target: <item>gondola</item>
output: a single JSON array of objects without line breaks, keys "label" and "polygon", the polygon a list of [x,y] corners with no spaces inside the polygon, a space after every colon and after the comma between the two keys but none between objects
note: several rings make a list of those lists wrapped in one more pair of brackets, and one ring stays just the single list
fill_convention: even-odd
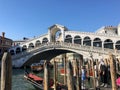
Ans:
[{"label": "gondola", "polygon": [[[27,73],[29,72],[25,71],[24,78],[36,88],[36,90],[44,90],[43,78],[40,77],[32,73]],[[59,83],[57,83],[57,88],[56,86],[57,90],[64,90],[62,89],[67,90],[67,87],[66,86]],[[54,88],[54,83],[53,79],[50,79],[49,86],[50,89],[48,90],[53,90]]]},{"label": "gondola", "polygon": [[43,78],[39,77],[36,75],[31,73],[25,72],[24,77],[24,78],[36,88],[36,90],[44,90],[43,83]]}]

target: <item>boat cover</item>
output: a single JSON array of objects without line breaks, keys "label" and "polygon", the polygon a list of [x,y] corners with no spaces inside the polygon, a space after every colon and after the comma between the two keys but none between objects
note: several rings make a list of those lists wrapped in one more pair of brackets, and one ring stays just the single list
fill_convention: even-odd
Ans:
[{"label": "boat cover", "polygon": [[29,77],[36,81],[42,81],[44,79],[42,78],[37,76],[31,73],[27,76]]}]

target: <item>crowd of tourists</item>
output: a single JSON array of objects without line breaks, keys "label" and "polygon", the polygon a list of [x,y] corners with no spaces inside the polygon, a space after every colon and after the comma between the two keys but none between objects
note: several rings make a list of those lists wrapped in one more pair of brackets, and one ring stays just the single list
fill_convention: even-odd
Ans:
[{"label": "crowd of tourists", "polygon": [[[89,82],[91,76],[92,78],[93,76],[93,67],[94,69],[94,74],[96,85],[96,87],[100,86],[101,87],[105,87],[105,88],[109,86],[107,85],[111,85],[111,80],[110,65],[110,60],[108,59],[102,59],[98,61],[99,60],[97,60],[93,62],[91,61],[93,60],[89,60],[87,64],[86,65],[86,80],[87,78]],[[114,63],[115,67],[114,65],[116,73],[117,74],[115,74],[117,78],[115,79],[119,78],[120,74],[119,73],[120,65],[119,67],[120,61],[118,59],[114,60],[115,62],[114,61],[115,65]],[[117,85],[119,85],[120,83],[118,83],[116,82]]]},{"label": "crowd of tourists", "polygon": [[[95,87],[105,87],[106,88],[111,85],[111,80],[110,65],[110,60],[106,59],[102,59],[100,60],[96,60],[93,62],[92,60],[88,60],[88,62],[83,65],[85,66],[82,66],[81,73],[81,79],[84,83],[85,80],[88,80],[88,82],[94,81],[90,79],[93,79],[93,75],[94,73],[95,83]],[[115,61],[115,68],[116,74],[115,74],[117,78],[115,79],[119,79],[119,81],[120,81],[120,78],[119,78],[120,76],[120,72],[119,74],[120,68],[120,62],[117,58]],[[116,81],[117,86],[120,86],[120,82],[119,82],[118,83]]]}]

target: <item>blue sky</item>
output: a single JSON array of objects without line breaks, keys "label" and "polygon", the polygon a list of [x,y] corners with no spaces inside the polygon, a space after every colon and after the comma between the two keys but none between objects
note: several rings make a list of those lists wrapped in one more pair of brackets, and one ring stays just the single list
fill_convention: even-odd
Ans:
[{"label": "blue sky", "polygon": [[23,38],[24,37],[32,38],[35,36],[39,36],[48,32],[48,27],[52,26],[54,24],[60,24],[66,26],[68,29],[76,31],[91,32],[93,32],[103,26],[107,26],[111,25],[116,26],[119,24],[120,24],[120,0],[0,0],[0,33],[5,32],[6,37],[15,40],[19,40]]}]

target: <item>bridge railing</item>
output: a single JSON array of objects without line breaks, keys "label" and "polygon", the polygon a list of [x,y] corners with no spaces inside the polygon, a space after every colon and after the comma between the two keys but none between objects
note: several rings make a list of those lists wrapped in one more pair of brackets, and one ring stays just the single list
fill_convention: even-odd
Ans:
[{"label": "bridge railing", "polygon": [[83,50],[81,51],[91,52],[104,54],[108,54],[109,52],[116,53],[116,54],[120,53],[120,51],[115,52],[115,50],[114,49],[110,49],[99,47],[84,46],[84,45],[70,43],[64,42],[51,42],[43,44],[42,44],[39,46],[32,48],[28,49],[25,51],[13,56],[12,59],[16,59],[22,57],[35,53],[45,50],[52,48],[54,49],[55,48],[65,48],[77,50]]}]

